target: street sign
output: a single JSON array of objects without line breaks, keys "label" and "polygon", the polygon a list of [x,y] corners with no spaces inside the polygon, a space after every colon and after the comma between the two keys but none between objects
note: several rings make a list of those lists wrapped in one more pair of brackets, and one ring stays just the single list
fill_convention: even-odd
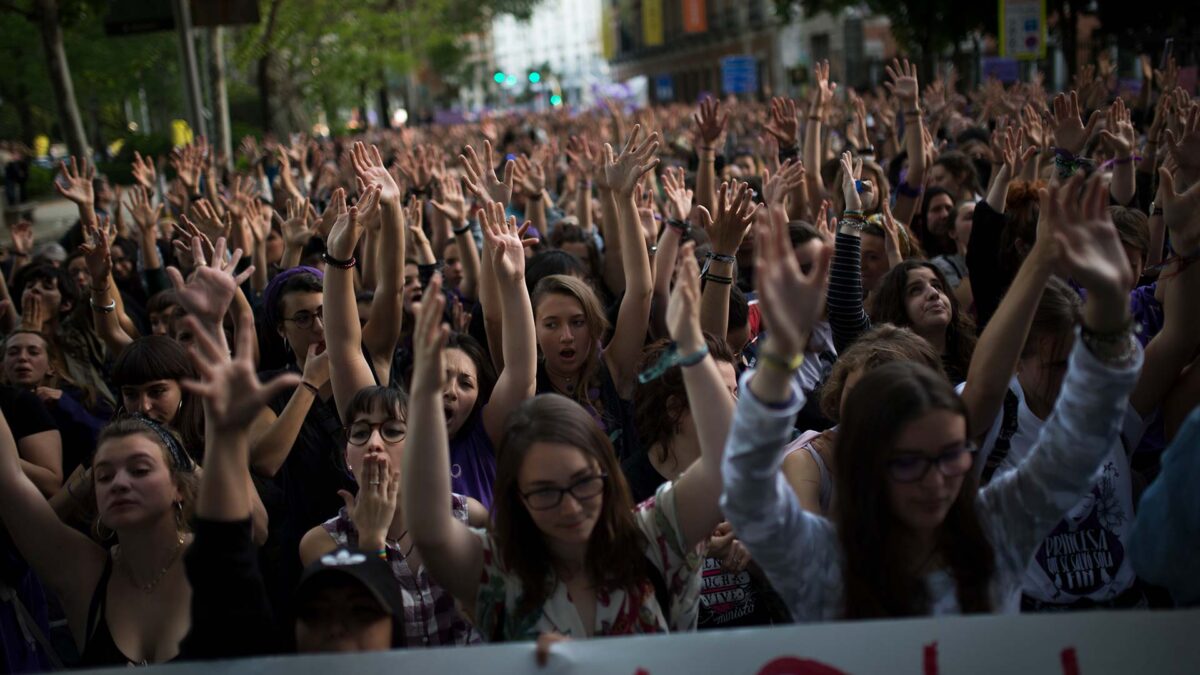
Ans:
[{"label": "street sign", "polygon": [[999,0],[999,25],[1000,35],[999,44],[1000,56],[1028,60],[1046,58],[1046,0]]},{"label": "street sign", "polygon": [[669,74],[661,74],[655,77],[655,98],[659,103],[674,101],[674,87],[673,76]]},{"label": "street sign", "polygon": [[758,92],[758,66],[756,57],[749,55],[737,55],[721,58],[722,86],[723,92],[727,94],[752,94]]}]

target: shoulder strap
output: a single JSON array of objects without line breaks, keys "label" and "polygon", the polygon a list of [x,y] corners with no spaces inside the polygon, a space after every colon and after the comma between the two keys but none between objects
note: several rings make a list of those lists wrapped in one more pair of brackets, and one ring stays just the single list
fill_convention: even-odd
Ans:
[{"label": "shoulder strap", "polygon": [[999,433],[991,451],[987,457],[981,480],[981,484],[988,484],[995,472],[1007,457],[1011,446],[1011,440],[1017,431],[1019,424],[1019,401],[1013,390],[1007,389],[1003,406],[1003,416]]},{"label": "shoulder strap", "polygon": [[112,567],[112,558],[110,553],[106,557],[101,576],[94,591],[89,607],[86,626],[85,644],[90,642],[104,616],[103,616],[107,590],[107,585],[111,575]]},{"label": "shoulder strap", "polygon": [[17,623],[27,642],[30,638],[37,643],[50,666],[50,670],[62,670],[64,666],[52,644],[41,628],[25,606],[16,590],[0,579],[0,602],[11,602],[14,608]]},{"label": "shoulder strap", "polygon": [[669,627],[671,623],[671,597],[664,577],[662,573],[649,557],[645,555],[645,561],[647,569],[647,575],[654,588],[655,597],[663,613],[665,619]]}]

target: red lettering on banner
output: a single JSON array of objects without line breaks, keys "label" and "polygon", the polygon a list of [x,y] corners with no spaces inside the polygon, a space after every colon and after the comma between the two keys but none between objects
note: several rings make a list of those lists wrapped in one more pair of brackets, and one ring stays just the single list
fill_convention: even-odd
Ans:
[{"label": "red lettering on banner", "polygon": [[923,675],[938,675],[939,670],[938,663],[938,657],[937,642],[924,646],[923,653]]},{"label": "red lettering on banner", "polygon": [[1068,647],[1062,651],[1060,656],[1061,660],[1063,675],[1079,675],[1079,670],[1077,658],[1077,653],[1074,647]]},{"label": "red lettering on banner", "polygon": [[823,663],[817,661],[792,657],[781,657],[768,662],[758,671],[758,675],[847,675],[845,672]]}]

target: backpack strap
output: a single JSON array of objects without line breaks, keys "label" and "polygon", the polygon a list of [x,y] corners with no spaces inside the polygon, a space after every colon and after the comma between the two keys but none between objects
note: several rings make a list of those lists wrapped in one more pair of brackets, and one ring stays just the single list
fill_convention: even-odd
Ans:
[{"label": "backpack strap", "polygon": [[1011,440],[1019,428],[1019,401],[1015,393],[1010,388],[1006,393],[1003,406],[1003,416],[999,433],[991,451],[986,459],[984,470],[981,479],[981,484],[986,485],[991,479],[996,471],[1007,457],[1011,448]]},{"label": "backpack strap", "polygon": [[36,643],[48,663],[51,670],[61,670],[65,667],[51,642],[23,603],[17,591],[2,580],[0,580],[0,603],[6,602],[11,603],[14,609],[16,621],[24,639],[31,645]]}]

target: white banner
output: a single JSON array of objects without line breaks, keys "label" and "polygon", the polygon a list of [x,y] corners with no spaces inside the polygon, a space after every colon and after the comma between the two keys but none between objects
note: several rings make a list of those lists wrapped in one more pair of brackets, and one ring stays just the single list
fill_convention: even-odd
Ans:
[{"label": "white banner", "polygon": [[[556,644],[545,669],[535,666],[532,643],[462,648],[419,649],[371,654],[282,657],[166,666],[161,669],[182,675],[285,673],[289,675],[327,675],[349,673],[492,675],[511,674],[548,675],[605,674],[638,675],[713,674],[730,675],[855,675],[877,673],[892,675],[979,675],[1008,673],[1062,675],[1200,674],[1200,610],[1148,612],[1086,612],[1056,615],[1026,615],[831,623],[630,638],[601,638]],[[125,668],[108,671],[114,674],[129,672]]]}]

